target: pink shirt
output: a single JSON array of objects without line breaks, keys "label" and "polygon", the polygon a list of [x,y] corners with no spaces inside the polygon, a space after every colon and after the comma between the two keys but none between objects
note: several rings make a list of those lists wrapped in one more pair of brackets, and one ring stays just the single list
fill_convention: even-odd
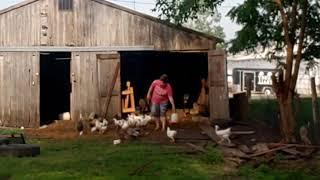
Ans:
[{"label": "pink shirt", "polygon": [[151,101],[154,105],[155,104],[165,103],[169,101],[169,97],[173,96],[172,95],[172,89],[169,83],[166,84],[166,85],[160,80],[154,80],[150,87],[151,97]]}]

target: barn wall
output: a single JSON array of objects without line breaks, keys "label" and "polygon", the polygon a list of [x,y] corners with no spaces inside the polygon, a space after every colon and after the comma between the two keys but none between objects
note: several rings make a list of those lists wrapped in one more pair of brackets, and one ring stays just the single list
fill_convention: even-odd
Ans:
[{"label": "barn wall", "polygon": [[74,0],[74,7],[73,11],[62,11],[58,9],[58,1],[54,0],[40,0],[12,10],[0,15],[0,23],[1,27],[0,38],[0,46],[8,47],[35,46],[83,46],[87,47],[96,46],[154,46],[159,50],[180,50],[213,49],[215,46],[215,41],[194,33],[187,32],[163,24],[127,11],[105,5],[98,1],[90,0]]},{"label": "barn wall", "polygon": [[[108,59],[98,60],[97,55],[106,54],[106,52],[75,52],[72,54],[71,69],[72,92],[71,97],[71,113],[74,120],[78,120],[80,113],[84,116],[89,115],[89,113],[94,112],[102,115],[103,110],[105,109],[106,95],[101,91],[110,87],[110,86],[114,72],[115,66],[119,59]],[[108,116],[113,116],[120,111],[120,72],[117,77],[116,84],[112,93],[112,97],[109,108],[108,112]],[[103,69],[103,72],[100,71]],[[102,86],[107,85],[104,87]]]},{"label": "barn wall", "polygon": [[37,127],[40,125],[39,118],[39,63],[39,57],[38,53],[28,52],[22,52],[18,53],[0,53],[0,122],[0,126],[18,127],[22,126],[27,127]]},{"label": "barn wall", "polygon": [[21,46],[30,46],[39,45],[40,41],[40,20],[41,0],[27,5],[2,14],[0,14],[0,47]]}]

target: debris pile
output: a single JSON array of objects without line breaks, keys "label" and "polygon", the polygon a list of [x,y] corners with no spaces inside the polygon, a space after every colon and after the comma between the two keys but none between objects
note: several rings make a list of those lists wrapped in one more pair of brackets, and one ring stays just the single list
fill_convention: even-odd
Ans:
[{"label": "debris pile", "polygon": [[[225,162],[230,165],[234,167],[238,167],[246,162],[257,166],[262,163],[271,163],[276,161],[278,163],[286,163],[290,160],[298,160],[310,158],[316,150],[320,150],[320,146],[305,145],[297,144],[270,143],[257,143],[251,146],[242,144],[224,143],[220,140],[220,136],[216,134],[215,129],[211,125],[206,123],[204,125],[202,122],[199,126],[204,132],[212,141],[223,154],[225,158]],[[188,145],[202,153],[207,153],[204,147],[199,146],[189,143]],[[241,134],[240,132],[235,134]]]}]

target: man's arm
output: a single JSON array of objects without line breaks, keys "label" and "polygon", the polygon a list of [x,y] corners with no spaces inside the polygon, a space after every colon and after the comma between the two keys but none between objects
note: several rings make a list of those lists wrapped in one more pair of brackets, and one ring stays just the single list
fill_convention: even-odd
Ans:
[{"label": "man's arm", "polygon": [[172,96],[169,96],[169,100],[172,106],[172,109],[173,113],[176,113],[176,110],[174,100]]}]

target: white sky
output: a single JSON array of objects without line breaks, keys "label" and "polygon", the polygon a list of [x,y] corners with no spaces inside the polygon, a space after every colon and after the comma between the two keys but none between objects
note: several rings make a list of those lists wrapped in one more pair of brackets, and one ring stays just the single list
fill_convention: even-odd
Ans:
[{"label": "white sky", "polygon": [[[236,24],[231,22],[229,18],[225,16],[230,9],[234,6],[238,4],[243,2],[245,0],[226,0],[226,1],[219,9],[222,15],[222,19],[220,25],[223,27],[226,34],[226,39],[229,40],[233,38],[236,31],[240,30],[240,26]],[[158,15],[151,11],[151,9],[153,9],[155,5],[155,0],[108,0],[110,1],[124,6],[129,8],[134,9],[140,12],[148,14],[153,16],[157,16]],[[14,4],[24,1],[22,0],[0,0],[0,9],[2,9]],[[136,2],[135,7],[133,1],[135,1]]]}]

